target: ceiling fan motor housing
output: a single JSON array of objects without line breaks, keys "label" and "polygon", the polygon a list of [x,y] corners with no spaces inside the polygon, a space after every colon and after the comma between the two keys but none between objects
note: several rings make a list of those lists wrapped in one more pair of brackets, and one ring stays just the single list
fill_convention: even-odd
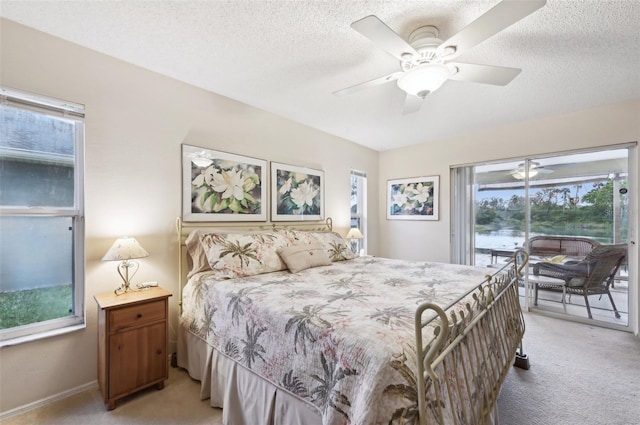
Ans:
[{"label": "ceiling fan motor housing", "polygon": [[436,59],[436,48],[443,43],[438,37],[438,29],[434,26],[423,26],[413,31],[409,37],[409,44],[414,48],[418,55],[410,53],[403,54],[400,63],[402,70],[407,71],[427,63],[430,63]]},{"label": "ceiling fan motor housing", "polygon": [[397,81],[399,88],[410,94],[420,98],[424,98],[432,92],[439,88],[448,78],[452,73],[452,69],[443,64],[439,57],[436,54],[436,50],[443,42],[438,37],[438,28],[434,26],[423,26],[413,31],[409,37],[409,43],[419,55],[408,53],[402,55],[400,64],[404,73]]}]

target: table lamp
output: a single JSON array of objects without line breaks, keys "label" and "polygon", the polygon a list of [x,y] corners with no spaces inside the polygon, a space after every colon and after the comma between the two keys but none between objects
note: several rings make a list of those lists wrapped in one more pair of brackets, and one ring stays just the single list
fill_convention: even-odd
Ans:
[{"label": "table lamp", "polygon": [[[129,237],[123,237],[117,239],[103,257],[101,261],[122,261],[117,267],[118,272],[124,283],[114,291],[116,295],[120,295],[130,290],[130,280],[136,273],[139,267],[138,262],[131,259],[143,258],[149,256],[148,252],[142,247],[135,238]],[[134,270],[130,274],[130,269]]]},{"label": "table lamp", "polygon": [[346,239],[350,240],[351,248],[352,252],[356,253],[358,252],[357,247],[358,249],[359,240],[364,238],[363,234],[361,232],[358,228],[351,228],[346,236]]}]

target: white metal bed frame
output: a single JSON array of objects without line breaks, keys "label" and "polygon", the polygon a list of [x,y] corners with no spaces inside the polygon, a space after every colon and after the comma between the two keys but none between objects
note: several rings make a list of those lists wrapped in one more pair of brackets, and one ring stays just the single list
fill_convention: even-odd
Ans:
[{"label": "white metal bed frame", "polygon": [[[498,398],[501,386],[512,364],[528,369],[528,359],[522,352],[521,342],[526,328],[520,305],[518,289],[523,270],[528,260],[528,254],[520,249],[514,255],[512,263],[501,268],[499,273],[487,276],[486,285],[481,285],[472,290],[473,298],[483,307],[475,315],[467,304],[467,317],[461,312],[459,318],[453,310],[449,314],[450,318],[440,306],[426,302],[417,307],[415,318],[415,327],[418,377],[417,382],[418,394],[425,394],[428,378],[434,383],[435,405],[438,409],[439,423],[443,423],[443,404],[441,389],[443,384],[450,401],[463,388],[467,390],[466,397],[471,400],[475,396],[480,398],[477,403],[472,403],[470,409],[466,409],[464,404],[456,405],[449,403],[450,408],[456,410],[453,415],[454,424],[488,424]],[[436,338],[427,345],[423,343],[422,329],[429,322],[424,320],[425,312],[430,310],[435,311],[442,323],[435,329]],[[494,336],[499,355],[491,355],[479,337],[480,329]],[[427,409],[427,397],[418,397],[419,425],[426,425]],[[472,369],[471,374],[450,366],[456,358],[466,358]],[[436,371],[439,367],[447,374],[453,373],[455,379],[440,379]],[[484,390],[473,380],[481,375],[485,378],[482,385]],[[481,371],[482,363],[486,368]],[[516,353],[519,347],[521,353]]]},{"label": "white metal bed frame", "polygon": [[[501,386],[515,360],[516,366],[528,369],[528,357],[522,353],[521,341],[526,329],[519,300],[518,286],[528,259],[526,251],[519,250],[514,254],[513,261],[487,276],[484,282],[460,298],[471,294],[481,311],[476,312],[467,304],[468,314],[464,314],[430,303],[423,303],[416,308],[415,319],[416,353],[408,353],[417,369],[416,385],[417,393],[425,396],[418,397],[417,412],[419,425],[426,425],[428,416],[427,409],[437,418],[438,424],[444,424],[444,397],[453,400],[456,395],[477,401],[466,408],[449,403],[455,425],[472,423],[480,425],[489,423],[497,402]],[[265,223],[242,223],[182,222],[179,217],[176,221],[179,250],[179,311],[182,315],[182,290],[186,282],[184,265],[186,236],[193,230],[262,231],[281,229],[291,229],[313,231],[333,231],[331,217],[323,222]],[[424,344],[423,330],[430,321],[437,318],[442,322],[435,328],[435,338]],[[493,346],[498,348],[499,355],[492,355],[479,336],[481,331],[496,336]],[[472,367],[472,373],[452,367],[456,358],[466,359]],[[440,379],[439,372],[447,374],[451,379]],[[459,393],[461,388],[466,389],[466,394]],[[484,378],[482,382],[478,382],[478,375]],[[430,379],[433,385],[426,385]]]}]

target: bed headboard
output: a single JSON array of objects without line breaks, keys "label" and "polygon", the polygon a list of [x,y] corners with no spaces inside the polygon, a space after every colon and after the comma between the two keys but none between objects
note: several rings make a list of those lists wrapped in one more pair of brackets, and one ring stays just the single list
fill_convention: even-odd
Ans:
[{"label": "bed headboard", "polygon": [[187,273],[186,261],[187,257],[185,241],[191,232],[195,230],[232,232],[235,231],[241,232],[262,231],[285,229],[308,231],[325,231],[329,232],[333,231],[332,220],[330,217],[323,221],[305,221],[274,223],[272,222],[184,222],[179,216],[176,220],[176,227],[178,244],[179,268],[178,266],[179,280],[179,291],[178,296],[179,314],[182,314],[182,290],[187,281],[186,277]]}]

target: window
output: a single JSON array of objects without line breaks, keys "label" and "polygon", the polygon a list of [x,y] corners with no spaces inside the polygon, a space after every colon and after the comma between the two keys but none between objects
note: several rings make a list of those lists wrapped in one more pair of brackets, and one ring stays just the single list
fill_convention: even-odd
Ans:
[{"label": "window", "polygon": [[83,192],[84,106],[5,88],[0,89],[0,345],[8,345],[72,330],[84,325],[84,225]]},{"label": "window", "polygon": [[366,253],[366,240],[367,236],[366,229],[366,197],[367,183],[366,174],[362,172],[351,170],[351,193],[350,197],[351,215],[351,227],[359,229],[365,238],[359,241],[358,252]]}]

